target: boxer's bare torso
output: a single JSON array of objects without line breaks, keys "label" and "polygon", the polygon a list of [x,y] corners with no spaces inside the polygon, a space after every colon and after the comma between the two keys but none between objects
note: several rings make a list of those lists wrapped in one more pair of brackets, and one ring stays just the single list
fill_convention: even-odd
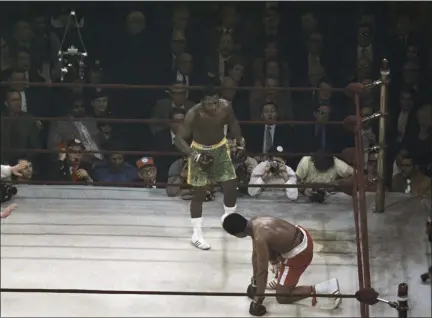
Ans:
[{"label": "boxer's bare torso", "polygon": [[303,238],[302,235],[298,235],[299,229],[294,225],[283,220],[271,217],[257,217],[252,219],[251,218],[253,247],[256,254],[260,254],[263,246],[267,246],[271,262],[272,261],[276,261],[281,255],[290,251],[301,243]]},{"label": "boxer's bare torso", "polygon": [[190,147],[184,140],[187,139],[191,136],[195,142],[204,145],[213,145],[218,143],[225,137],[224,126],[228,125],[234,130],[233,134],[241,137],[241,132],[233,110],[229,102],[223,99],[218,98],[206,106],[201,103],[197,104],[187,112],[183,123],[175,139],[175,144],[181,151],[190,156],[192,151]]}]

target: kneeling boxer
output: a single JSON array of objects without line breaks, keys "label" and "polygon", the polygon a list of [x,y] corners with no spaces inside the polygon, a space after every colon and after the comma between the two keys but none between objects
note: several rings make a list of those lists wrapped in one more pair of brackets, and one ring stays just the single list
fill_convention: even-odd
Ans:
[{"label": "kneeling boxer", "polygon": [[[341,298],[337,296],[340,292],[337,279],[333,278],[328,281],[314,285],[304,286],[297,286],[299,279],[311,262],[313,257],[313,242],[309,233],[303,228],[274,217],[255,217],[249,220],[236,212],[225,217],[223,221],[223,228],[230,234],[239,238],[250,236],[253,242],[253,252],[252,256],[253,276],[247,291],[250,298],[254,300],[250,306],[250,315],[261,316],[266,313],[266,309],[262,304],[265,297],[256,297],[255,294],[264,294],[266,287],[269,264],[279,267],[278,280],[275,285],[277,302],[281,304],[291,304],[310,296],[299,296],[307,294],[312,297],[312,305],[316,304],[315,294],[333,294],[336,298],[326,298],[330,303],[322,308],[335,309],[341,304]],[[282,296],[290,293],[290,296]]]}]

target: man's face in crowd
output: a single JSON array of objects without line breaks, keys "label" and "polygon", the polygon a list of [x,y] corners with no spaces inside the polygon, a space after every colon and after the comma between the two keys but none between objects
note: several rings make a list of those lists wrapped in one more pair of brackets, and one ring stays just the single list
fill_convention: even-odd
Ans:
[{"label": "man's face in crowd", "polygon": [[414,45],[409,45],[407,49],[407,58],[409,61],[413,61],[416,62],[418,60],[419,56],[419,49],[418,47]]},{"label": "man's face in crowd", "polygon": [[307,45],[310,53],[317,54],[318,54],[321,52],[322,44],[322,35],[319,33],[311,33],[308,40]]},{"label": "man's face in crowd", "polygon": [[91,70],[89,74],[90,74],[89,79],[90,79],[90,83],[101,83],[102,81],[103,76],[103,72],[100,70]]},{"label": "man's face in crowd", "polygon": [[405,111],[407,111],[411,110],[414,106],[414,100],[413,96],[409,93],[407,92],[402,92],[400,96],[400,101],[401,109]]},{"label": "man's face in crowd", "polygon": [[183,9],[176,10],[173,14],[172,22],[173,26],[174,29],[179,30],[185,30],[187,27],[189,20],[190,15],[188,10],[185,8],[181,8]]},{"label": "man's face in crowd", "polygon": [[363,47],[369,46],[370,45],[372,40],[372,36],[370,28],[367,26],[363,26],[358,29],[358,35],[357,33],[358,39],[358,44]]},{"label": "man's face in crowd", "polygon": [[157,171],[156,167],[152,166],[148,166],[150,167],[144,167],[140,169],[139,168],[138,174],[141,180],[142,180],[146,183],[154,183],[156,180],[157,175]]},{"label": "man's face in crowd", "polygon": [[10,77],[10,81],[15,82],[22,82],[20,83],[15,83],[10,85],[12,89],[19,91],[22,91],[29,86],[25,83],[28,83],[28,81],[24,72],[12,72],[11,76]]},{"label": "man's face in crowd", "polygon": [[412,174],[414,169],[413,164],[411,159],[402,159],[400,165],[401,172],[404,177],[410,177]]},{"label": "man's face in crowd", "polygon": [[184,102],[185,104],[187,98],[186,97],[186,91],[182,92],[172,92],[171,95],[172,100],[175,105],[180,106],[184,105]]},{"label": "man's face in crowd", "polygon": [[315,30],[317,26],[318,22],[312,13],[308,13],[301,16],[301,21],[302,29],[308,33],[309,33]]},{"label": "man's face in crowd", "polygon": [[113,168],[116,170],[120,169],[123,166],[124,162],[124,156],[121,154],[111,154],[109,158],[109,162],[112,168]]},{"label": "man's face in crowd", "polygon": [[230,71],[230,75],[232,78],[234,80],[239,83],[242,78],[244,73],[244,66],[240,64],[236,64],[238,65],[234,65],[234,66]]},{"label": "man's face in crowd", "polygon": [[267,76],[277,78],[279,78],[280,73],[279,70],[279,65],[277,61],[268,61],[265,66],[266,66],[266,72]]},{"label": "man's face in crowd", "polygon": [[268,121],[272,121],[277,120],[277,115],[278,117],[276,105],[272,104],[268,104],[264,106],[262,112],[262,119]]},{"label": "man's face in crowd", "polygon": [[97,98],[95,98],[92,102],[92,106],[96,112],[104,112],[107,110],[108,104],[108,97],[104,96]]},{"label": "man's face in crowd", "polygon": [[81,146],[78,145],[74,145],[67,148],[67,150],[72,152],[66,154],[67,155],[68,161],[72,164],[78,164],[81,160],[83,156],[82,152],[83,150]]},{"label": "man's face in crowd", "polygon": [[30,56],[28,53],[24,52],[20,52],[17,54],[16,61],[17,67],[24,70],[29,71],[31,63]]},{"label": "man's face in crowd", "polygon": [[72,105],[70,112],[70,116],[71,115],[75,117],[81,117],[85,115],[84,101],[82,100],[75,100]]},{"label": "man's face in crowd", "polygon": [[219,46],[219,50],[220,52],[223,56],[227,56],[231,55],[234,49],[234,42],[232,36],[229,34],[223,34],[220,39]]},{"label": "man's face in crowd", "polygon": [[209,115],[214,116],[218,115],[220,111],[219,98],[219,96],[217,95],[214,95],[210,96],[205,96],[202,101],[202,104],[204,109]]},{"label": "man's face in crowd", "polygon": [[6,98],[6,103],[9,110],[10,111],[14,113],[22,111],[21,110],[21,95],[17,92],[8,92]]},{"label": "man's face in crowd", "polygon": [[321,82],[319,86],[319,88],[322,90],[318,91],[318,93],[319,99],[324,100],[329,100],[332,96],[332,90],[331,92],[332,87],[330,84],[323,82]]},{"label": "man's face in crowd", "polygon": [[266,10],[264,17],[264,25],[269,28],[274,28],[278,27],[280,21],[279,14],[274,10]]},{"label": "man's face in crowd", "polygon": [[173,115],[172,119],[175,120],[180,121],[178,122],[170,123],[171,129],[175,135],[179,129],[180,125],[181,125],[183,120],[184,120],[185,115],[181,113],[177,113]]},{"label": "man's face in crowd", "polygon": [[278,54],[278,47],[276,42],[268,42],[266,46],[264,51],[265,55],[266,58],[269,59],[273,58],[277,58]]},{"label": "man's face in crowd", "polygon": [[272,96],[277,94],[277,90],[274,89],[274,88],[279,86],[279,82],[277,79],[271,78],[267,78],[265,83],[266,91],[267,96]]},{"label": "man's face in crowd", "polygon": [[146,21],[145,16],[140,12],[136,11],[129,13],[129,14],[126,21],[126,26],[127,32],[131,35],[135,35],[139,33],[146,28]]},{"label": "man's face in crowd", "polygon": [[183,53],[179,58],[178,65],[178,70],[183,74],[187,75],[191,74],[193,67],[193,59],[192,55]]}]

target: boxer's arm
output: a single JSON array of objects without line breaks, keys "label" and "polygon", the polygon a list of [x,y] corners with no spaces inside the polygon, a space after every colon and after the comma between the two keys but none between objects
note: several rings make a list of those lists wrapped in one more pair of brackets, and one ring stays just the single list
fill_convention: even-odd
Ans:
[{"label": "boxer's arm", "polygon": [[[264,294],[266,286],[268,273],[269,251],[267,243],[264,239],[257,238],[255,244],[255,249],[257,257],[256,266],[257,264],[256,277],[255,275],[257,290],[257,294]],[[263,303],[264,297],[258,297],[254,300],[259,303]]]},{"label": "boxer's arm", "polygon": [[253,278],[256,279],[257,271],[257,256],[254,245],[253,247],[252,258],[253,274]]},{"label": "boxer's arm", "polygon": [[190,137],[192,133],[192,129],[193,121],[195,116],[195,112],[193,108],[186,113],[186,114],[185,118],[176,135],[175,134],[174,143],[177,148],[188,156],[192,156],[193,152],[192,150],[185,140],[189,138]]},{"label": "boxer's arm", "polygon": [[243,137],[242,138],[242,134],[240,126],[234,112],[233,108],[229,105],[227,107],[228,115],[227,122],[229,130],[232,135],[236,141],[237,143],[241,141]]}]

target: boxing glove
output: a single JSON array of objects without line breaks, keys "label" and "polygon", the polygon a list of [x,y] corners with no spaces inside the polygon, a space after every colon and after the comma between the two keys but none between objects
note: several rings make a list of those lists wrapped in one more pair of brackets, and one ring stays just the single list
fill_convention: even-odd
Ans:
[{"label": "boxing glove", "polygon": [[256,316],[263,316],[266,312],[266,307],[259,303],[255,301],[252,301],[250,305],[249,312],[251,315]]},{"label": "boxing glove", "polygon": [[209,153],[204,153],[194,152],[191,158],[201,166],[201,168],[206,169],[210,167],[213,163],[214,159],[212,155]]},{"label": "boxing glove", "polygon": [[256,282],[254,278],[251,278],[251,283],[248,287],[247,290],[247,294],[250,299],[254,300],[255,295],[257,292]]}]

